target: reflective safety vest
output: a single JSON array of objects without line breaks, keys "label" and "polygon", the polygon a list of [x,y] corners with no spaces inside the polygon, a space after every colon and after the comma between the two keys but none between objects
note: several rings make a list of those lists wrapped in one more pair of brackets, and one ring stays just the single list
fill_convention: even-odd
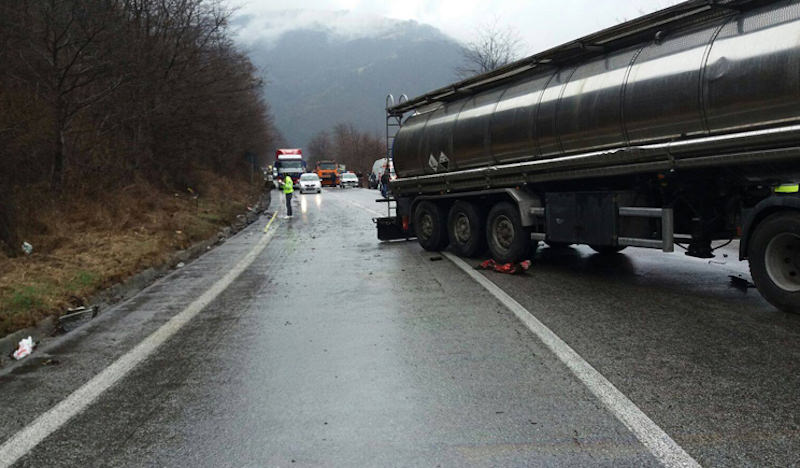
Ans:
[{"label": "reflective safety vest", "polygon": [[774,190],[775,193],[798,193],[800,190],[800,184],[782,184],[782,185],[775,187]]},{"label": "reflective safety vest", "polygon": [[291,177],[287,175],[283,185],[283,193],[286,194],[293,193],[293,183]]}]

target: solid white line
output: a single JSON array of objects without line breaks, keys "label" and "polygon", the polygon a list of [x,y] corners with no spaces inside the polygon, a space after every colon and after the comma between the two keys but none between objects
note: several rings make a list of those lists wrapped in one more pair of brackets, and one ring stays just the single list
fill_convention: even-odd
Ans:
[{"label": "solid white line", "polygon": [[[603,404],[612,414],[626,426],[660,463],[669,468],[688,467],[700,467],[699,463],[686,452],[629,399],[567,344],[520,304],[496,285],[456,256],[448,252],[440,252],[448,259],[487,290],[491,294],[516,315],[518,319],[552,351],[556,356]],[[362,206],[351,203],[365,210],[372,211]]]},{"label": "solid white line", "polygon": [[[153,354],[157,348],[168,340],[206,307],[234,281],[245,269],[249,267],[274,236],[274,229],[263,236],[255,246],[224,276],[182,311],[146,338],[133,349],[119,358],[89,381],[51,409],[44,413],[0,446],[0,467],[7,467],[13,464],[51,434],[57,430],[93,403],[101,394],[123,378],[134,368]],[[275,219],[276,212],[269,223]]]},{"label": "solid white line", "polygon": [[567,344],[526,309],[496,285],[456,256],[448,252],[442,252],[450,261],[470,276],[517,316],[572,372],[604,405],[615,417],[621,421],[665,467],[700,467],[699,463],[687,453],[629,399]]}]

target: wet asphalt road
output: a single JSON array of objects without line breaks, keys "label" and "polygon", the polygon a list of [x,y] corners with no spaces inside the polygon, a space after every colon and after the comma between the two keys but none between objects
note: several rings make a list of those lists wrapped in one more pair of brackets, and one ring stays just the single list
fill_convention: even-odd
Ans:
[{"label": "wet asphalt road", "polygon": [[[373,191],[357,189],[296,196],[294,218],[275,225],[275,236],[254,263],[225,291],[165,345],[70,422],[52,434],[18,463],[24,466],[657,466],[657,460],[512,313],[447,260],[435,261],[414,242],[378,243],[370,218],[382,211]],[[712,262],[638,249],[605,259],[584,248],[552,249],[541,247],[532,270],[523,276],[486,275],[576,350],[703,466],[787,466],[800,464],[800,318],[775,311],[753,290],[743,293],[728,286],[728,274],[749,278],[745,264],[721,256]],[[0,370],[0,441],[4,441],[163,324],[205,290],[262,237],[265,218],[214,250],[78,331],[46,345],[22,367]]]}]

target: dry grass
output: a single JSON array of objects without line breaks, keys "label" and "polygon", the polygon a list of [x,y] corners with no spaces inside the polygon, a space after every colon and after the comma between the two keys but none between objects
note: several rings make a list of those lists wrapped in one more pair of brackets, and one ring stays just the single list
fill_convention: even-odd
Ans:
[{"label": "dry grass", "polygon": [[144,183],[133,184],[101,199],[68,201],[58,206],[43,206],[26,219],[22,237],[34,246],[34,254],[28,257],[8,258],[0,252],[0,335],[33,325],[46,316],[60,314],[68,306],[81,304],[86,298],[147,268],[161,265],[168,261],[173,253],[215,235],[221,227],[229,225],[257,196],[255,189],[209,174],[201,174],[199,196],[196,200],[188,191],[176,194],[156,190]]}]

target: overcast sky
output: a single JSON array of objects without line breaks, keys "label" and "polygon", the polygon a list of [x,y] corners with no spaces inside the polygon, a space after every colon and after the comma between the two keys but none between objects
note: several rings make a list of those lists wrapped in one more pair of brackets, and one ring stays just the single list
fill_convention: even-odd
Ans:
[{"label": "overcast sky", "polygon": [[556,0],[408,0],[385,2],[365,0],[228,0],[230,5],[239,8],[239,14],[260,13],[279,10],[300,9],[329,10],[346,10],[367,15],[373,15],[405,20],[410,19],[434,26],[463,43],[475,38],[477,29],[494,21],[501,27],[512,27],[525,43],[524,52],[528,55],[571,40],[587,34],[679,2],[675,0]]}]

